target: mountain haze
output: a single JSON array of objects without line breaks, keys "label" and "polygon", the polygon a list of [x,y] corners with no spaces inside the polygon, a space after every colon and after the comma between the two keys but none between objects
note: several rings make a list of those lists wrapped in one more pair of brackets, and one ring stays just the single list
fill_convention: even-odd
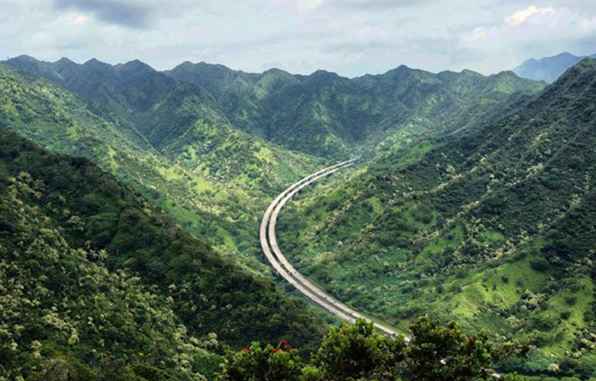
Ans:
[{"label": "mountain haze", "polygon": [[[551,83],[555,81],[567,70],[572,67],[586,57],[576,56],[570,53],[566,52],[555,56],[538,59],[530,59],[514,69],[514,72],[521,77],[544,82]],[[590,57],[596,58],[596,54]]]}]

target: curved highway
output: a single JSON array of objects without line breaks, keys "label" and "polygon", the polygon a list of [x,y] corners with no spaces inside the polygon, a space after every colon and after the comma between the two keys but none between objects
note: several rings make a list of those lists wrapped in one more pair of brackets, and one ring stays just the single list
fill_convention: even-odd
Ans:
[{"label": "curved highway", "polygon": [[289,187],[275,199],[266,211],[260,226],[260,240],[262,249],[265,256],[274,269],[278,273],[304,295],[312,301],[342,320],[353,323],[359,318],[373,323],[375,327],[387,335],[393,336],[399,333],[393,329],[375,321],[356,311],[332,297],[301,274],[289,263],[279,247],[276,236],[276,226],[278,217],[281,210],[296,194],[313,183],[342,169],[352,166],[356,160],[349,160],[323,169],[303,179]]}]

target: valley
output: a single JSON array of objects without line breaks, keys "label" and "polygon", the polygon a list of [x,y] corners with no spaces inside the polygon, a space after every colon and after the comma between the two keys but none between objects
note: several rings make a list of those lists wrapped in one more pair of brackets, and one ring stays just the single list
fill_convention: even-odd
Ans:
[{"label": "valley", "polygon": [[281,218],[281,247],[298,270],[311,277],[332,295],[352,307],[382,318],[403,329],[420,313],[431,313],[445,320],[455,320],[474,330],[486,330],[507,338],[526,340],[537,349],[523,366],[527,372],[534,372],[553,358],[571,354],[578,369],[589,370],[594,358],[592,339],[594,310],[593,261],[594,252],[593,195],[594,154],[593,92],[595,60],[584,60],[539,96],[526,98],[495,119],[482,122],[477,129],[431,139],[425,152],[417,153],[420,147],[413,147],[369,163],[366,169],[350,174],[305,196]]},{"label": "valley", "polygon": [[[457,322],[466,334],[478,333],[506,346],[526,346],[528,354],[497,362],[499,372],[539,377],[553,375],[552,364],[564,375],[588,380],[596,361],[594,261],[596,247],[594,173],[596,60],[584,59],[551,85],[521,78],[509,71],[487,76],[470,71],[433,73],[402,66],[382,74],[349,78],[325,71],[299,76],[278,69],[249,74],[219,65],[185,63],[161,72],[138,60],[113,66],[95,59],[79,64],[65,58],[51,63],[23,55],[0,63],[0,182],[3,222],[0,226],[1,276],[33,291],[9,294],[28,308],[9,307],[13,317],[31,313],[27,327],[54,326],[50,331],[34,328],[1,336],[29,348],[42,343],[44,356],[95,372],[112,362],[126,364],[117,369],[139,375],[156,371],[212,379],[227,353],[260,340],[271,343],[289,341],[306,355],[315,351],[329,325],[363,319],[391,337],[417,326],[421,316],[430,315],[440,323]],[[128,341],[113,332],[142,331],[174,360],[163,365],[158,354],[139,354],[144,342]],[[35,354],[12,351],[0,346],[0,355],[28,375],[39,374]],[[103,321],[101,298],[121,298],[123,293],[137,298],[111,307],[112,314],[102,328],[89,328],[80,321]],[[62,274],[72,282],[63,288],[38,263],[69,263]],[[96,343],[108,340],[119,351],[90,352]],[[20,319],[0,317],[0,328],[19,324]]]}]

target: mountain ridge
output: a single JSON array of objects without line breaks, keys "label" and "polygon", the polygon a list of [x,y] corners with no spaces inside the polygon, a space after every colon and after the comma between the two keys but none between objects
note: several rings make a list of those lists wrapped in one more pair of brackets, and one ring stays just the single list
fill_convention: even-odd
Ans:
[{"label": "mountain ridge", "polygon": [[596,58],[596,54],[589,56],[577,56],[568,52],[564,52],[554,56],[541,58],[540,59],[532,58],[526,61],[514,69],[512,70],[520,76],[525,78],[552,83],[558,79],[565,71],[581,61],[583,58]]},{"label": "mountain ridge", "polygon": [[548,374],[547,362],[565,362],[568,355],[573,358],[576,369],[567,372],[589,378],[593,373],[595,340],[587,338],[586,347],[579,345],[594,329],[596,306],[593,264],[596,259],[596,231],[592,221],[596,216],[595,150],[596,136],[596,59],[584,59],[541,93],[523,98],[506,106],[506,111],[473,121],[462,134],[432,137],[417,145],[376,158],[360,171],[306,196],[282,216],[279,228],[280,244],[292,264],[340,300],[398,326],[420,313],[428,313],[446,320],[457,320],[474,330],[483,329],[509,337],[527,340],[537,348],[526,363],[516,365],[526,373]]}]

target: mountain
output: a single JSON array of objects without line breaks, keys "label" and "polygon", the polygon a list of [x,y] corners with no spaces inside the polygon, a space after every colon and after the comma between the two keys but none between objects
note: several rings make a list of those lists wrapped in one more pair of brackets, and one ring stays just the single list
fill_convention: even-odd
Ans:
[{"label": "mountain", "polygon": [[[533,347],[528,360],[514,360],[504,370],[552,376],[555,361],[564,376],[589,378],[594,359],[593,225],[594,211],[594,60],[583,61],[550,87],[506,71],[489,77],[470,71],[432,73],[401,66],[384,74],[347,78],[322,70],[305,76],[277,70],[250,74],[217,65],[185,63],[170,71],[159,72],[139,60],[113,66],[94,59],[80,65],[67,59],[47,63],[30,57],[17,57],[0,66],[0,164],[4,216],[0,221],[0,247],[12,269],[25,268],[11,297],[18,298],[26,327],[44,326],[48,308],[69,324],[69,336],[51,331],[48,337],[12,337],[25,345],[13,356],[13,344],[0,348],[15,367],[38,353],[25,351],[41,342],[50,365],[66,357],[69,370],[83,364],[90,373],[112,366],[108,349],[100,353],[105,362],[93,362],[89,349],[120,336],[78,325],[79,317],[102,319],[98,308],[83,316],[83,306],[103,296],[146,295],[147,300],[137,298],[141,318],[124,313],[128,305],[115,305],[113,326],[147,331],[146,340],[162,343],[167,356],[178,346],[191,345],[189,355],[203,364],[214,364],[227,346],[241,347],[252,340],[276,341],[287,338],[302,347],[313,348],[323,329],[322,312],[306,306],[282,289],[261,256],[256,230],[264,209],[285,186],[327,164],[346,157],[362,156],[363,162],[356,170],[322,184],[281,215],[281,245],[298,267],[339,298],[364,311],[404,328],[417,316],[427,312],[444,321],[458,320],[469,333],[485,330],[508,339],[519,338]],[[113,361],[130,364],[129,370],[146,379],[175,379],[180,375],[177,362],[146,361],[151,370],[136,370],[146,352],[138,352],[145,340],[118,341]],[[39,307],[26,301],[40,299],[34,284],[48,288],[47,279],[60,294],[51,294]],[[105,273],[88,289],[72,268],[81,267],[81,274]],[[40,251],[30,244],[36,236],[46,237],[46,230],[58,232],[56,240],[46,240]],[[77,333],[85,348],[69,348],[73,326]],[[163,326],[142,326],[156,316],[168,316]],[[56,288],[63,268],[71,282]],[[219,345],[210,346],[209,333],[217,333]],[[21,297],[18,291],[29,286],[35,294]],[[49,257],[48,274],[37,266]]]},{"label": "mountain", "polygon": [[310,194],[281,216],[281,245],[300,270],[313,278],[341,300],[399,326],[420,314],[427,313],[445,320],[457,320],[472,330],[486,330],[506,337],[524,340],[536,348],[526,362],[510,364],[511,368],[526,373],[549,374],[548,364],[566,364],[566,374],[590,378],[596,363],[594,329],[596,306],[594,281],[596,197],[595,115],[596,85],[596,60],[585,59],[538,95],[521,97],[498,113],[481,119],[457,133],[428,139],[424,144],[383,155],[345,179],[338,179]]},{"label": "mountain", "polygon": [[[526,61],[515,69],[514,72],[521,77],[544,82],[551,83],[555,81],[567,70],[579,62],[586,57],[577,56],[566,52],[555,56],[538,59],[531,59]],[[591,57],[596,59],[596,54]]]},{"label": "mountain", "polygon": [[[90,109],[115,125],[128,136],[146,141],[150,147],[166,153],[169,146],[181,147],[176,140],[184,136],[198,124],[237,130],[291,150],[335,160],[374,145],[388,135],[408,128],[407,134],[436,133],[437,126],[448,120],[459,127],[464,121],[454,121],[455,116],[476,114],[481,115],[516,92],[535,92],[543,88],[541,84],[518,78],[510,72],[487,77],[470,71],[459,73],[448,72],[435,74],[402,66],[381,75],[350,79],[321,70],[307,76],[295,75],[279,70],[270,70],[259,74],[236,71],[221,65],[183,63],[172,70],[161,73],[139,61],[112,66],[93,59],[80,66],[64,59],[53,63],[37,61],[29,57],[18,57],[5,62],[12,68],[36,76],[41,76],[71,91],[89,102]],[[452,126],[441,125],[447,132]]]},{"label": "mountain", "polygon": [[233,126],[283,146],[318,156],[340,158],[364,147],[372,145],[387,134],[414,124],[418,132],[451,117],[474,110],[480,113],[516,92],[535,92],[543,87],[539,84],[518,78],[511,73],[502,73],[496,76],[486,77],[470,71],[435,74],[402,66],[383,75],[372,76],[350,79],[321,70],[307,76],[295,75],[279,70],[270,70],[261,74],[249,74],[232,70],[220,65],[184,63],[165,74],[180,81],[186,81],[207,88],[215,97]]},{"label": "mountain", "polygon": [[186,233],[167,216],[113,177],[86,159],[52,154],[2,127],[0,134],[0,288],[0,356],[4,370],[10,369],[26,378],[45,369],[52,372],[80,373],[80,379],[93,379],[84,375],[103,372],[134,373],[149,379],[196,380],[200,371],[217,369],[218,356],[209,351],[225,344],[239,347],[257,339],[272,341],[287,339],[295,343],[314,344],[323,326],[301,303],[288,298],[267,279],[244,270],[235,262],[213,251],[209,246]]},{"label": "mountain", "polygon": [[[407,142],[414,144],[421,137],[463,128],[472,120],[494,110],[514,94],[539,91],[543,85],[518,78],[510,72],[488,77],[471,72],[434,74],[402,67],[381,76],[368,76],[351,80],[322,70],[309,76],[297,76],[278,70],[257,74],[239,72],[217,65],[184,63],[170,72],[160,73],[140,61],[111,66],[94,59],[80,65],[64,58],[53,63],[38,61],[30,57],[18,57],[5,62],[24,77],[11,82],[27,83],[36,91],[23,91],[30,99],[42,98],[50,86],[39,77],[68,91],[62,95],[57,86],[50,91],[59,94],[50,103],[64,96],[74,99],[71,103],[59,106],[61,113],[69,114],[74,109],[86,111],[66,119],[84,118],[66,130],[63,122],[51,121],[55,128],[48,129],[43,122],[34,127],[14,126],[32,140],[58,152],[84,156],[93,160],[170,212],[182,226],[195,235],[205,238],[219,250],[243,257],[252,268],[263,270],[257,261],[258,247],[253,228],[267,202],[288,183],[312,171],[324,161],[335,160],[362,150],[393,150]],[[44,107],[36,107],[32,119],[47,119]],[[79,144],[84,139],[93,139],[93,144]],[[17,92],[5,98],[18,97]]]},{"label": "mountain", "polygon": [[[128,136],[137,137],[136,142],[147,141],[153,147],[159,147],[162,136],[152,135],[154,125],[146,123],[152,120],[148,114],[165,99],[172,97],[184,98],[185,96],[198,97],[209,111],[196,117],[217,114],[216,107],[206,92],[197,87],[190,91],[185,88],[179,89],[176,81],[152,68],[148,65],[137,60],[113,66],[102,62],[96,59],[92,59],[80,65],[64,59],[53,63],[35,60],[30,57],[22,56],[7,60],[5,64],[21,72],[42,77],[67,89],[88,102],[90,110],[114,124],[120,129],[126,132]],[[189,118],[175,127],[182,133],[193,124],[194,120]],[[142,127],[146,131],[139,131]]]},{"label": "mountain", "polygon": [[[289,151],[232,127],[205,91],[191,84],[175,82],[139,62],[113,67],[95,60],[76,67],[82,78],[95,85],[76,86],[77,95],[54,82],[49,82],[31,73],[23,74],[0,66],[0,121],[29,139],[55,152],[87,157],[172,214],[182,226],[195,235],[205,238],[220,251],[244,257],[254,269],[264,270],[256,260],[258,242],[253,233],[254,225],[269,200],[288,183],[314,170],[318,165],[315,158]],[[150,106],[140,106],[135,95],[145,82],[163,84],[157,88],[170,88],[157,103]],[[137,70],[150,74],[148,80],[130,80],[132,88],[119,83],[120,72]],[[103,85],[86,74],[87,66],[98,67],[108,78]],[[103,86],[108,90],[85,90]],[[38,63],[44,67],[56,64]],[[148,99],[156,96],[143,95]]]}]

